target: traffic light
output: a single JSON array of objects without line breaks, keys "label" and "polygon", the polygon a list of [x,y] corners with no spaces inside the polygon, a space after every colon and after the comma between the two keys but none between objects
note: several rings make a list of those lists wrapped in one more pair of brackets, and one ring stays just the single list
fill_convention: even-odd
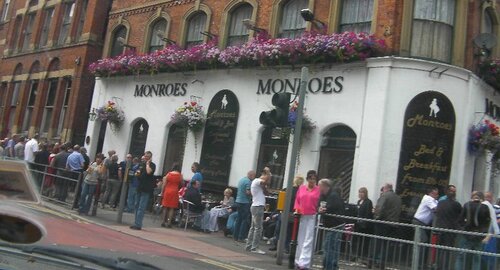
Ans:
[{"label": "traffic light", "polygon": [[289,106],[291,95],[291,93],[275,93],[272,98],[272,103],[275,108],[270,111],[265,111],[260,114],[259,120],[262,125],[269,127],[288,127],[288,122]]}]

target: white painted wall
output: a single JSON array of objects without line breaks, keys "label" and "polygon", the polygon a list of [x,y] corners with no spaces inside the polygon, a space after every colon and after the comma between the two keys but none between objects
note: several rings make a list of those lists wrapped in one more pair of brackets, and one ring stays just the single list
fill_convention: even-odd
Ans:
[{"label": "white painted wall", "polygon": [[[317,128],[302,145],[300,163],[295,172],[305,175],[308,169],[318,169],[322,135],[331,127],[337,124],[344,124],[352,128],[357,135],[357,142],[350,198],[351,202],[356,202],[358,187],[367,186],[372,196],[376,200],[379,187],[385,182],[396,182],[404,114],[409,101],[419,93],[430,90],[438,91],[446,95],[454,105],[456,117],[456,131],[450,182],[459,186],[459,199],[467,197],[471,186],[474,158],[467,153],[467,135],[469,127],[482,117],[475,112],[484,111],[484,97],[488,98],[500,105],[500,98],[493,95],[493,89],[466,70],[443,64],[420,60],[390,57],[371,59],[365,62],[310,68],[310,77],[344,76],[343,91],[337,94],[308,93],[306,99],[306,113],[316,122]],[[205,111],[216,93],[224,88],[234,92],[239,100],[240,110],[229,185],[234,186],[247,171],[256,167],[262,128],[258,120],[260,112],[271,108],[271,95],[257,95],[258,79],[300,78],[300,70],[287,68],[273,69],[254,68],[200,71],[196,72],[97,79],[92,106],[97,107],[114,98],[125,112],[126,120],[120,131],[113,133],[108,128],[103,150],[115,149],[122,158],[129,149],[131,123],[138,118],[145,118],[150,125],[146,149],[153,151],[153,160],[158,166],[157,173],[162,171],[170,117],[174,110],[192,95],[201,97]],[[188,83],[188,91],[185,97],[133,97],[136,84],[151,84],[173,82]],[[183,164],[183,173],[186,178],[191,178],[190,166],[193,161],[199,161],[202,148],[203,131],[195,139],[191,133],[188,137]],[[90,153],[95,154],[99,122],[89,122],[87,135],[91,136]],[[429,71],[437,67],[433,73]],[[441,74],[437,73],[447,69]]]}]

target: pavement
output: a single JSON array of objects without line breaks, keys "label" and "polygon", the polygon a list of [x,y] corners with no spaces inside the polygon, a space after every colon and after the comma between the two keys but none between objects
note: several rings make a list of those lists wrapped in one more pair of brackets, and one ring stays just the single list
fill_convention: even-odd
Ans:
[{"label": "pavement", "polygon": [[122,223],[117,223],[117,211],[98,208],[96,216],[79,216],[75,210],[70,210],[64,206],[49,202],[44,202],[44,206],[58,211],[90,223],[94,224],[153,243],[158,244],[173,249],[193,254],[197,260],[216,267],[222,269],[238,270],[253,269],[257,270],[262,269],[287,269],[288,258],[285,254],[282,266],[276,264],[276,253],[268,251],[269,246],[262,242],[261,249],[267,252],[265,255],[254,254],[245,251],[245,244],[233,241],[231,237],[224,237],[223,232],[206,233],[200,232],[190,229],[186,231],[182,228],[175,227],[167,229],[160,226],[161,222],[161,218],[150,214],[146,214],[143,224],[143,229],[139,231],[132,230],[128,227],[133,224],[134,219],[134,215],[130,213],[123,213]]}]

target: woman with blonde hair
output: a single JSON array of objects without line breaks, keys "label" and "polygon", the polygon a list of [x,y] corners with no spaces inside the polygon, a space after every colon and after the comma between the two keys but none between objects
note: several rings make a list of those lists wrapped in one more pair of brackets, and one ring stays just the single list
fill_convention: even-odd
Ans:
[{"label": "woman with blonde hair", "polygon": [[[295,177],[293,181],[292,196],[290,208],[290,215],[288,221],[289,221],[288,226],[285,247],[286,251],[288,251],[290,242],[291,240],[293,224],[294,219],[293,216],[294,208],[294,204],[296,197],[297,192],[300,186],[302,186],[304,182],[305,181],[303,176],[299,175],[295,176]],[[276,225],[275,236],[273,241],[272,242],[272,246],[268,249],[271,251],[276,251],[277,249],[277,243],[279,239],[279,232],[281,225],[281,218],[278,218],[277,224]]]},{"label": "woman with blonde hair", "polygon": [[209,211],[204,211],[203,216],[202,229],[206,232],[214,232],[219,230],[218,225],[217,219],[220,217],[225,217],[229,215],[231,208],[234,204],[233,192],[231,188],[226,188],[224,191],[224,199],[220,203],[220,205],[213,208]]},{"label": "woman with blonde hair", "polygon": [[[357,203],[358,213],[358,218],[369,219],[373,219],[373,205],[372,201],[368,197],[368,191],[366,187],[361,187],[358,191],[358,197],[359,199]],[[359,256],[363,257],[368,254],[369,241],[371,240],[367,237],[363,237],[357,236],[355,238],[358,248]],[[360,233],[369,234],[373,233],[373,224],[369,222],[365,221],[358,221],[355,225],[355,231]],[[361,247],[358,245],[362,245]]]}]

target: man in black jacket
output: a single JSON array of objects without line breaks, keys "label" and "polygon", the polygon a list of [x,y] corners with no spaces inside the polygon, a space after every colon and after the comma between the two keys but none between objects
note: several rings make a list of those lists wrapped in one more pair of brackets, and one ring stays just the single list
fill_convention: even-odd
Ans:
[{"label": "man in black jacket", "polygon": [[[464,231],[479,233],[487,233],[488,231],[491,219],[488,206],[487,206],[481,202],[484,201],[484,194],[481,192],[474,191],[469,202],[465,203],[462,210],[459,221]],[[483,241],[489,238],[481,236],[463,234],[458,236],[458,247],[464,249],[482,251],[482,245]],[[481,255],[458,253],[457,260],[455,265],[456,269],[480,269],[481,263]]]},{"label": "man in black jacket", "polygon": [[193,180],[195,181],[192,181],[190,186],[188,187],[184,196],[184,199],[194,204],[189,206],[189,211],[191,212],[198,213],[202,213],[204,209],[204,205],[202,203],[202,199],[201,194],[199,191],[200,184],[199,181]]},{"label": "man in black jacket", "polygon": [[144,161],[136,172],[136,176],[137,176],[139,180],[139,184],[137,188],[137,192],[138,208],[136,209],[134,225],[130,226],[131,229],[136,230],[141,230],[142,228],[144,215],[149,203],[150,198],[152,194],[156,183],[154,173],[156,169],[156,165],[152,161],[152,154],[150,151],[146,151],[144,155]]},{"label": "man in black jacket", "polygon": [[[459,226],[459,221],[462,210],[462,205],[456,201],[456,187],[453,185],[449,185],[447,189],[446,195],[446,199],[440,201],[436,209],[434,221],[434,226],[438,228],[451,229],[456,230],[460,229]],[[445,250],[440,249],[438,252],[438,258],[437,260],[439,269],[449,269],[452,260],[451,256],[452,252]],[[439,236],[439,244],[445,246],[454,247],[455,243],[455,238],[456,234],[447,232],[438,232]]]},{"label": "man in black jacket", "polygon": [[[325,230],[324,255],[323,265],[324,269],[333,270],[339,269],[338,263],[340,248],[340,240],[342,233],[344,222],[341,218],[323,215],[323,227],[334,229],[335,231]],[[338,189],[332,187],[332,182],[328,179],[323,179],[319,180],[320,198],[319,214],[328,214],[343,215],[345,210],[344,202],[340,196],[340,193]]]},{"label": "man in black jacket", "polygon": [[[402,203],[401,198],[394,192],[392,184],[386,183],[382,189],[382,193],[378,200],[375,208],[374,217],[377,220],[395,222],[399,222],[399,218],[401,213]],[[386,254],[388,242],[384,240],[375,239],[375,241],[371,241],[370,253],[368,264],[368,268],[372,268],[373,259],[380,264],[380,269],[385,269]],[[375,223],[374,230],[374,234],[378,236],[389,237],[395,237],[397,229],[397,226],[379,223]]]}]

